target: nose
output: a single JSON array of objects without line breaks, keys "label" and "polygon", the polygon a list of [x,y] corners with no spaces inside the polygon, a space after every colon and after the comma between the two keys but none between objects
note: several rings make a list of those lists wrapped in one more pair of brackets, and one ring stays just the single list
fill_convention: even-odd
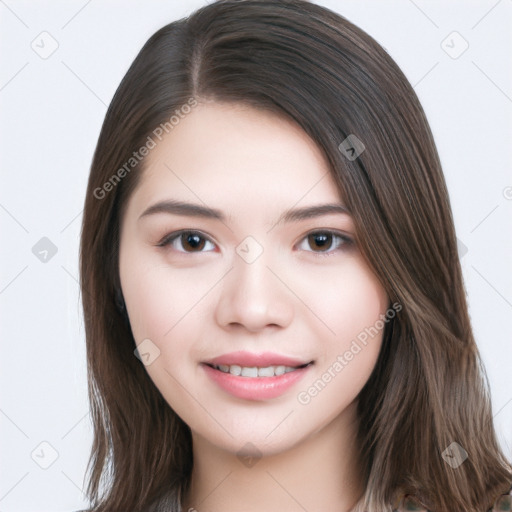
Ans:
[{"label": "nose", "polygon": [[287,327],[291,322],[294,314],[293,295],[286,286],[286,279],[275,262],[270,261],[269,255],[270,251],[264,251],[255,261],[249,262],[235,253],[233,261],[233,268],[223,279],[220,298],[217,304],[215,314],[217,323],[224,329],[244,329],[251,332],[258,332],[268,328]]}]

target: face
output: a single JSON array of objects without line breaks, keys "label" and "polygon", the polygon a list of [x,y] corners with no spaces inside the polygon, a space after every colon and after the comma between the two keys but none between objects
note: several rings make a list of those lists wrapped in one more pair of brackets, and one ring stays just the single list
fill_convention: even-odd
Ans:
[{"label": "face", "polygon": [[[284,451],[337,422],[348,420],[358,394],[370,376],[379,354],[389,299],[379,281],[365,263],[355,241],[355,228],[320,150],[298,126],[274,114],[234,104],[200,103],[150,151],[140,183],[130,198],[122,221],[119,264],[121,284],[135,342],[141,345],[146,371],[167,402],[200,438],[234,454],[249,441],[265,455]],[[310,209],[322,205],[334,205],[330,208]]]}]

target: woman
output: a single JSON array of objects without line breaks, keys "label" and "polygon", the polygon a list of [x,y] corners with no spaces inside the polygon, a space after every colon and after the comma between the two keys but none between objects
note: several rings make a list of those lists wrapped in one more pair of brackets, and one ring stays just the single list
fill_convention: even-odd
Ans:
[{"label": "woman", "polygon": [[448,195],[433,137],[418,98],[398,66],[372,38],[338,14],[301,0],[216,1],[183,20],[164,26],[148,40],[123,79],[108,109],[92,164],[85,205],[81,246],[81,274],[94,434],[88,493],[95,511],[336,510],[378,512],[413,506],[409,500],[432,512],[506,510],[512,471],[495,438],[489,395],[469,319]]}]

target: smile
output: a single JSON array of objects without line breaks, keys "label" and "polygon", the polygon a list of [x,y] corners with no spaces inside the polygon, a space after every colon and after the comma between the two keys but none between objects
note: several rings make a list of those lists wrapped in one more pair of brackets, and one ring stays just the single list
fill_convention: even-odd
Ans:
[{"label": "smile", "polygon": [[297,367],[281,365],[274,365],[261,367],[243,366],[234,364],[226,365],[202,363],[200,367],[204,370],[207,376],[216,386],[220,390],[234,397],[246,400],[257,401],[267,400],[279,397],[292,388],[308,373],[313,365],[312,362]]},{"label": "smile", "polygon": [[257,377],[261,377],[265,378],[279,376],[307,366],[307,364],[295,367],[281,365],[275,366],[259,367],[253,366],[255,367],[242,366],[234,364],[232,365],[212,365],[212,367],[222,372],[237,376],[253,378]]}]

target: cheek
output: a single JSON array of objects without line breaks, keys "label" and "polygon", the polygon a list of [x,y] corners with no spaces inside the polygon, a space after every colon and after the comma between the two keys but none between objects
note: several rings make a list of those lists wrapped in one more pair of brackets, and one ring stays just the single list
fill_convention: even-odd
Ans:
[{"label": "cheek", "polygon": [[175,356],[183,353],[182,346],[188,346],[187,339],[183,337],[181,331],[186,327],[190,337],[200,323],[202,301],[215,281],[211,272],[208,274],[200,269],[174,269],[167,265],[148,261],[148,257],[134,251],[121,259],[120,271],[122,287],[133,335],[137,344],[147,338],[157,345],[161,353]]},{"label": "cheek", "polygon": [[208,289],[196,271],[180,269],[173,269],[166,265],[149,261],[147,256],[134,251],[124,255],[120,262],[120,274],[122,287],[132,332],[136,345],[147,339],[151,340],[151,352],[154,358],[145,368],[149,376],[168,401],[179,410],[187,407],[180,405],[185,397],[179,382],[184,381],[183,374],[186,367],[185,362],[190,358],[191,342],[201,321],[196,318],[199,309],[198,304]]},{"label": "cheek", "polygon": [[321,377],[317,389],[329,388],[328,393],[322,393],[323,397],[322,401],[334,396],[343,396],[349,399],[355,397],[366,382],[375,366],[382,343],[383,334],[386,323],[386,313],[389,302],[387,294],[378,280],[360,260],[355,260],[344,266],[339,272],[332,273],[322,293],[317,290],[314,294],[310,294],[311,309],[317,312],[326,327],[322,329],[324,334],[319,345],[319,357],[316,378]]},{"label": "cheek", "polygon": [[386,313],[389,300],[384,289],[378,280],[359,258],[355,258],[346,262],[337,270],[331,269],[323,275],[317,275],[315,279],[304,278],[301,294],[307,307],[316,314],[316,320],[320,323],[322,335],[325,340],[324,347],[329,352],[335,347],[341,350],[353,339],[358,337],[364,341],[365,336],[370,330],[375,335],[374,325],[380,326],[380,317]]},{"label": "cheek", "polygon": [[158,278],[158,273],[153,269],[133,265],[129,274],[121,278],[123,293],[134,338],[137,343],[147,338],[151,339],[154,343],[159,344],[158,340],[162,337],[164,333],[172,327],[172,298],[171,293]]}]

